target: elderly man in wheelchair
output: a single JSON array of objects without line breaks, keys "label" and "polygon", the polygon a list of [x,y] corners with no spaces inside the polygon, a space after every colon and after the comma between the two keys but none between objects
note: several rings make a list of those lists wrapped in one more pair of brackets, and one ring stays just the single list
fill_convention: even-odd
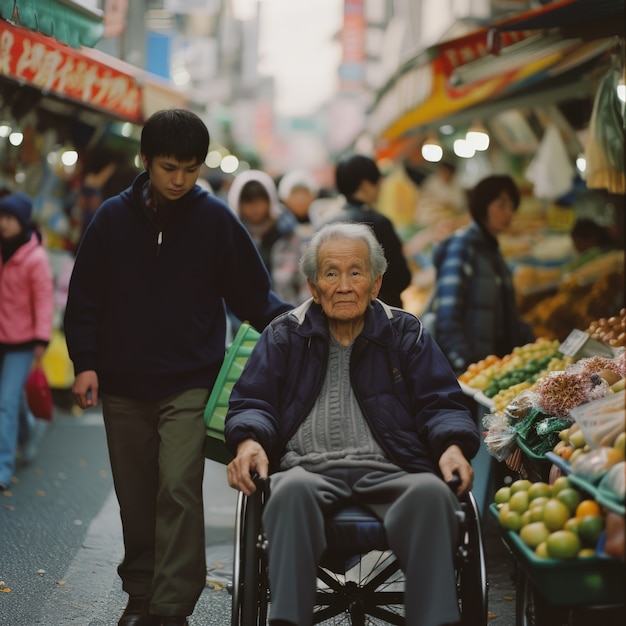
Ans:
[{"label": "elderly man in wheelchair", "polygon": [[[340,507],[354,503],[366,508],[382,522],[387,541],[405,576],[404,623],[413,626],[438,626],[461,623],[455,571],[455,550],[458,543],[460,500],[472,487],[473,471],[469,461],[479,449],[479,432],[453,372],[444,355],[414,315],[376,300],[387,265],[383,250],[368,225],[336,222],[316,232],[299,263],[313,297],[292,311],[279,316],[264,330],[232,392],[225,427],[226,442],[236,456],[227,467],[229,484],[249,497],[257,488],[252,474],[270,478],[269,496],[263,508],[262,523],[268,546],[271,626],[311,625],[316,595],[316,569],[327,547],[325,521]],[[456,480],[454,488],[445,483]]]}]

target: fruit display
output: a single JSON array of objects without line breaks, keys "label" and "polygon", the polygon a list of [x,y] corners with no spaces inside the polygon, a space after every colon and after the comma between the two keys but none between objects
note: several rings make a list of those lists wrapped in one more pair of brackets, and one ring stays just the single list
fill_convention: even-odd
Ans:
[{"label": "fruit display", "polygon": [[[595,428],[593,446],[610,445],[624,428],[623,405],[617,394],[623,393],[626,370],[626,352],[613,359],[595,356],[581,359],[566,366],[564,370],[551,371],[537,379],[535,383],[519,392],[504,406],[498,405],[482,419],[485,430],[485,444],[489,453],[500,461],[505,460],[521,446],[533,456],[540,457],[551,450],[563,457],[573,454],[578,445],[570,445],[582,437],[584,433],[574,434],[581,428]],[[578,425],[573,414],[578,410]],[[591,403],[603,399],[599,405]]]},{"label": "fruit display", "polygon": [[[603,546],[609,541],[614,556],[624,559],[622,542],[621,553],[615,544],[620,532],[620,528],[612,529],[615,524],[614,512],[603,507],[589,494],[577,487],[568,476],[560,476],[551,484],[544,482],[532,482],[526,479],[518,479],[509,486],[501,487],[494,495],[495,514],[501,527],[517,534],[525,546],[539,559],[575,559],[595,557],[599,552],[603,552]],[[610,539],[607,530],[607,520],[611,521]]]}]

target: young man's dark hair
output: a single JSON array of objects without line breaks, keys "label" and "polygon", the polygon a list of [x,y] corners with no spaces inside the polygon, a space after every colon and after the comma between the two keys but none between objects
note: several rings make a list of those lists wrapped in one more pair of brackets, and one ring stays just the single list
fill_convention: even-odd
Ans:
[{"label": "young man's dark hair", "polygon": [[147,159],[149,164],[155,156],[166,156],[173,157],[179,161],[189,161],[194,160],[198,163],[202,163],[206,158],[210,141],[209,131],[199,116],[190,111],[182,109],[169,109],[156,112],[146,122],[142,130],[141,137],[140,151]]}]

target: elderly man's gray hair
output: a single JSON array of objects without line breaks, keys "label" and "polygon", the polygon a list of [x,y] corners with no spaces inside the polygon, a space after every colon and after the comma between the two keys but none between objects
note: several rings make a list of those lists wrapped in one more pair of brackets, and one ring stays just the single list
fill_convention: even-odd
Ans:
[{"label": "elderly man's gray hair", "polygon": [[336,222],[324,225],[312,238],[300,260],[300,271],[315,285],[317,280],[319,246],[327,242],[347,239],[364,241],[368,247],[372,282],[379,276],[384,274],[388,265],[381,245],[370,227],[361,223]]}]

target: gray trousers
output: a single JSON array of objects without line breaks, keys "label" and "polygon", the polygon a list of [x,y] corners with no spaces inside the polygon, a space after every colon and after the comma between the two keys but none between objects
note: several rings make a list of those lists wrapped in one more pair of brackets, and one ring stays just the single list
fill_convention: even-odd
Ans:
[{"label": "gray trousers", "polygon": [[406,576],[405,613],[407,626],[438,626],[459,621],[454,568],[454,552],[458,539],[458,519],[455,513],[460,507],[456,496],[440,478],[430,473],[409,474],[394,467],[390,472],[368,469],[335,469],[319,473],[308,472],[299,466],[271,475],[270,494],[263,513],[263,526],[268,539],[269,578],[272,598],[270,612],[271,620],[286,620],[301,626],[310,626],[315,600],[316,567],[326,547],[324,523],[326,513],[343,501],[357,502],[369,508],[384,524],[388,542]]},{"label": "gray trousers", "polygon": [[114,484],[120,507],[125,551],[124,558],[118,569],[124,590],[130,595],[150,595],[150,611],[158,615],[190,615],[205,585],[206,575],[202,486],[205,459],[204,454],[205,430],[203,415],[209,393],[208,389],[192,389],[158,401],[148,402],[108,395],[103,396],[103,411]]}]

